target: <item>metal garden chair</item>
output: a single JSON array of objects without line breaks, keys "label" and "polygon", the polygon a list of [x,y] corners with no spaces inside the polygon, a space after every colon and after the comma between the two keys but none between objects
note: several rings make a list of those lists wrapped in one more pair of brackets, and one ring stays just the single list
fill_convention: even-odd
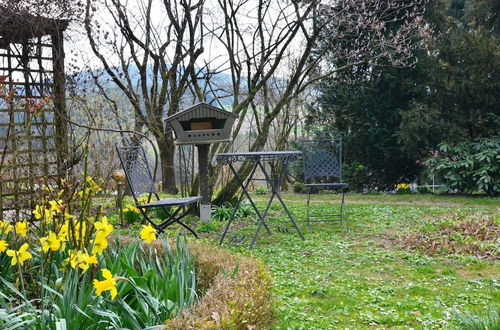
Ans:
[{"label": "metal garden chair", "polygon": [[[146,220],[161,234],[169,225],[177,223],[192,233],[197,238],[199,237],[194,230],[181,221],[195,206],[198,201],[202,198],[199,196],[161,199],[156,191],[150,168],[143,147],[138,143],[133,143],[125,137],[119,142],[115,143],[116,148],[120,161],[125,173],[128,184],[136,205]],[[167,219],[160,223],[156,223],[148,216],[147,211],[155,208],[163,209],[168,216]],[[146,193],[148,202],[144,204],[139,201],[139,197]],[[172,212],[168,209],[171,207],[178,207]],[[153,195],[156,200],[151,201]],[[186,210],[187,205],[191,206]]]},{"label": "metal garden chair", "polygon": [[[348,219],[346,215],[345,204],[345,191],[348,187],[347,183],[342,182],[342,138],[327,139],[307,140],[302,141],[302,146],[304,170],[304,185],[307,189],[307,223],[316,222],[338,221],[342,222],[345,221],[348,229]],[[339,214],[312,214],[310,208],[311,191],[315,188],[327,188],[340,189],[342,196]]]}]

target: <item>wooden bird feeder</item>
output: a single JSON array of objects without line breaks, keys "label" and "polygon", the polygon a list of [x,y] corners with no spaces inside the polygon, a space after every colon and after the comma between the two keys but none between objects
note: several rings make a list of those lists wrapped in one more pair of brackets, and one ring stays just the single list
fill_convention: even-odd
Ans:
[{"label": "wooden bird feeder", "polygon": [[205,103],[199,103],[167,118],[166,122],[170,124],[176,135],[176,144],[193,144],[197,146],[198,150],[198,158],[200,182],[200,193],[202,197],[200,205],[200,219],[205,222],[209,222],[211,218],[210,191],[208,183],[208,156],[209,144],[214,143],[229,142],[233,123],[238,115],[218,108]]},{"label": "wooden bird feeder", "polygon": [[230,135],[233,124],[238,115],[218,108],[205,103],[199,103],[167,118],[166,122],[170,124],[176,135],[176,144],[207,144],[230,141]]}]

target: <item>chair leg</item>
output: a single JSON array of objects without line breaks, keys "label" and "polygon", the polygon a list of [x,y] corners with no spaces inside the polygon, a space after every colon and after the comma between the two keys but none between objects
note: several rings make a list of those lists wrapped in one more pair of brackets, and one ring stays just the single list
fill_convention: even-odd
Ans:
[{"label": "chair leg", "polygon": [[345,207],[345,189],[343,188],[341,188],[342,195],[342,199],[340,213],[341,222],[344,222],[345,219],[346,225],[346,230],[348,233],[349,229],[349,225]]},{"label": "chair leg", "polygon": [[[143,215],[145,220],[151,224],[158,232],[160,234],[164,232],[166,228],[173,224],[173,223],[177,223],[189,231],[198,239],[200,238],[195,231],[183,222],[180,220],[183,218],[194,208],[194,205],[190,207],[189,206],[188,210],[183,213],[179,216],[177,216],[181,209],[179,208],[169,216],[169,219],[160,224],[157,224],[151,220],[147,214],[143,209],[139,209]],[[181,208],[184,210],[184,207]]]},{"label": "chair leg", "polygon": [[313,188],[309,187],[308,191],[307,206],[307,224],[310,225],[310,201],[311,189]]},{"label": "chair leg", "polygon": [[194,207],[194,205],[191,205],[185,212],[184,209],[185,209],[183,205],[182,209],[184,212],[179,216],[177,216],[178,210],[172,215],[172,219],[170,224],[169,225],[175,222],[176,222],[189,231],[198,239],[199,239],[199,237],[195,231],[190,227],[180,220],[183,218],[190,213],[190,212]]},{"label": "chair leg", "polygon": [[[177,208],[172,214],[170,214],[167,212],[168,216],[168,219],[158,225],[163,233],[164,229],[173,224],[177,218],[177,214],[181,211],[181,208]],[[161,208],[165,210],[166,212],[167,210],[163,207]]]},{"label": "chair leg", "polygon": [[183,227],[192,233],[196,238],[197,239],[199,239],[199,237],[195,231],[187,225],[184,223],[176,219],[174,221],[178,223]]},{"label": "chair leg", "polygon": [[154,221],[151,220],[145,211],[141,208],[139,208],[139,209],[143,216],[143,219],[141,220],[141,224],[143,224],[146,222],[152,225],[152,227],[153,227],[160,232],[162,232],[162,230],[161,226],[157,225]]}]

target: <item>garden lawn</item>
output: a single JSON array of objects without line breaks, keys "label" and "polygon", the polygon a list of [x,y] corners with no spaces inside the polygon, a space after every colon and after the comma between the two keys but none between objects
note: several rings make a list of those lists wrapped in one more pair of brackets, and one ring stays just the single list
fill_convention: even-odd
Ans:
[{"label": "garden lawn", "polygon": [[[288,224],[279,203],[273,203],[269,219],[273,233],[272,237],[262,230],[254,250],[248,252],[249,237],[242,246],[224,246],[243,255],[250,255],[261,259],[269,266],[274,283],[275,305],[277,313],[275,329],[313,329],[385,327],[441,328],[456,327],[457,313],[472,311],[481,314],[487,309],[500,306],[500,261],[482,259],[469,255],[439,253],[427,256],[423,250],[403,249],[399,241],[411,233],[427,230],[435,220],[468,214],[477,217],[492,215],[498,225],[499,200],[494,198],[479,198],[402,195],[352,195],[347,197],[349,224],[349,233],[339,223],[316,223],[308,227],[305,223],[305,195],[284,195],[284,200],[299,221],[306,239],[302,241],[291,229],[288,233],[277,232],[276,226]],[[315,195],[314,208],[325,210],[338,205],[338,195]],[[262,208],[267,196],[255,196]],[[239,229],[243,233],[251,233],[255,227],[251,225],[251,230]],[[500,250],[497,240],[492,249]]]},{"label": "garden lawn", "polygon": [[[279,203],[272,204],[267,220],[273,233],[271,237],[262,229],[253,251],[247,249],[257,224],[243,225],[252,222],[248,219],[235,220],[233,232],[227,237],[245,235],[244,242],[224,244],[224,247],[242,255],[260,258],[268,267],[273,278],[276,315],[275,329],[406,328],[457,328],[459,314],[471,312],[484,315],[488,309],[496,309],[500,314],[500,249],[498,237],[488,242],[480,242],[470,235],[453,234],[447,239],[465,252],[471,246],[492,252],[494,257],[479,258],[469,253],[452,253],[429,249],[425,245],[412,249],[410,244],[420,237],[432,237],[439,242],[443,234],[438,230],[462,220],[491,219],[500,230],[500,199],[483,197],[416,195],[370,195],[350,194],[346,197],[350,231],[338,223],[316,223],[306,226],[306,194],[283,194],[284,200],[297,219],[306,239],[302,241],[291,227],[286,234],[283,227],[290,227],[290,223]],[[332,194],[313,195],[313,209],[327,212],[339,206],[340,196]],[[225,224],[216,222],[208,226],[204,225],[198,228],[219,229],[214,232],[202,233],[202,240],[211,245],[216,245]],[[254,195],[254,199],[260,208],[264,208],[268,195]],[[136,234],[140,227],[137,222],[120,232],[126,234]],[[167,234],[174,238],[180,226],[171,226]],[[108,199],[103,208],[110,210],[115,208]],[[118,222],[116,211],[111,213],[113,223]]]}]

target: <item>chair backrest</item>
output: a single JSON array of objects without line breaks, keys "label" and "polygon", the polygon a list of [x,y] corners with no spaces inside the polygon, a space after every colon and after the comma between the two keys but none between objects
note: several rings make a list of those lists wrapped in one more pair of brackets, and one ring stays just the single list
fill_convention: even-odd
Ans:
[{"label": "chair backrest", "polygon": [[135,200],[142,194],[146,193],[151,194],[156,194],[154,182],[144,150],[140,143],[134,143],[130,140],[126,138],[122,138],[120,142],[115,143],[116,149],[123,169],[132,194]]},{"label": "chair backrest", "polygon": [[330,139],[304,140],[301,142],[302,146],[304,169],[304,178],[306,183],[309,183],[311,180],[319,178],[326,182],[333,183],[332,179],[336,182],[342,182],[342,137]]}]

